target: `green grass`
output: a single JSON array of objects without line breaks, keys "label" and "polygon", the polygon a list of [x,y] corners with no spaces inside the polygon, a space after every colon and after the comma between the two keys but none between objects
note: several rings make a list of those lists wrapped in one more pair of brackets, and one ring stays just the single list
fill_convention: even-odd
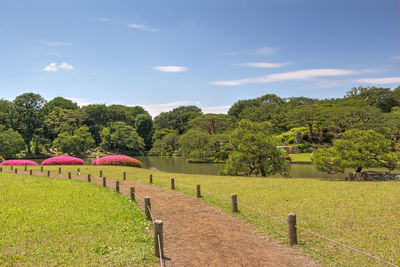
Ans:
[{"label": "green grass", "polygon": [[297,161],[304,162],[311,162],[311,153],[298,153],[296,154],[289,154],[290,158],[291,156],[291,161],[294,162],[299,162]]},{"label": "green grass", "polygon": [[129,202],[128,198],[96,185],[77,181],[53,179],[0,173],[0,265],[5,266],[56,266],[60,265],[71,266],[81,265],[86,266],[110,265],[115,266],[138,265],[143,266],[152,265],[158,260],[152,256],[152,236],[144,229],[151,226],[137,206]]},{"label": "green grass", "polygon": [[[80,166],[82,175],[90,173],[94,176],[99,176],[99,170],[103,169],[103,176],[122,180],[123,171],[127,171],[127,179],[148,183],[149,174],[153,174],[154,185],[170,188],[170,178],[174,176],[178,191],[195,196],[195,184],[201,184],[205,202],[209,204],[230,212],[230,195],[236,192],[239,201],[284,220],[289,213],[296,212],[298,225],[396,264],[400,265],[400,255],[399,250],[400,244],[398,219],[400,214],[400,182],[393,181],[387,182],[361,182],[331,181],[315,179],[285,178],[271,178],[216,176],[169,173],[136,168],[105,166]],[[325,265],[330,266],[380,266],[378,262],[367,257],[318,238],[303,231],[299,231],[299,248]],[[254,224],[261,230],[283,243],[287,243],[286,224],[278,222],[242,206],[239,204],[240,213],[234,216],[239,216]],[[69,171],[76,173],[77,167],[66,167],[62,169],[65,174]],[[204,191],[223,196],[222,200]],[[44,167],[56,171],[59,167]],[[180,184],[188,186],[183,188]],[[34,168],[39,171],[39,166]]]}]

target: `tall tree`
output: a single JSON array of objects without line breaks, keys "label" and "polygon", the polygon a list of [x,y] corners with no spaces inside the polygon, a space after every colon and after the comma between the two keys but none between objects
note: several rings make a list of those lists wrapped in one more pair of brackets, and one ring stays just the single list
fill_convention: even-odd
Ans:
[{"label": "tall tree", "polygon": [[61,97],[55,97],[55,98],[48,102],[43,106],[43,113],[46,115],[52,112],[56,107],[64,109],[72,110],[76,110],[80,108],[79,107],[76,103],[71,100]]},{"label": "tall tree", "polygon": [[46,102],[46,101],[41,95],[32,93],[25,93],[15,98],[14,103],[16,110],[15,117],[13,120],[13,128],[17,130],[20,133],[24,140],[28,150],[28,153],[31,153],[31,141],[35,133],[42,127],[43,123],[43,116],[42,109]]},{"label": "tall tree", "polygon": [[105,104],[91,104],[93,105],[89,105],[82,107],[83,112],[88,116],[86,121],[85,123],[88,128],[89,126],[89,129],[95,141],[95,145],[99,145],[101,141],[100,134],[100,133],[104,127],[106,127],[109,119],[109,115],[107,107]]},{"label": "tall tree", "polygon": [[153,121],[150,115],[146,114],[139,114],[136,116],[135,123],[136,131],[141,138],[143,138],[146,150],[150,150],[152,145],[153,125]]},{"label": "tall tree", "polygon": [[181,106],[168,112],[164,112],[160,114],[154,118],[154,129],[159,130],[165,128],[177,130],[180,135],[186,132],[189,128],[188,122],[193,119],[202,114],[201,109],[195,106]]}]

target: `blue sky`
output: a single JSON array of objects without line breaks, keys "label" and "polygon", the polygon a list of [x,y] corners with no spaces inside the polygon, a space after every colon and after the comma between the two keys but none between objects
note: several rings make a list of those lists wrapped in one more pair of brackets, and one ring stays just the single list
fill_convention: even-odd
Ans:
[{"label": "blue sky", "polygon": [[177,0],[142,1],[124,0],[61,0],[57,1],[29,0],[0,0],[0,98],[11,99],[25,92],[39,93],[48,100],[60,95],[75,100],[80,104],[95,103],[141,105],[154,115],[180,105],[194,104],[201,107],[204,112],[224,112],[237,100],[257,97],[271,92],[282,97],[303,96],[322,98],[341,97],[354,86],[364,85],[396,88],[400,83],[400,2],[396,0],[337,0],[333,1],[311,0],[300,1],[296,0],[205,0],[199,1]]}]

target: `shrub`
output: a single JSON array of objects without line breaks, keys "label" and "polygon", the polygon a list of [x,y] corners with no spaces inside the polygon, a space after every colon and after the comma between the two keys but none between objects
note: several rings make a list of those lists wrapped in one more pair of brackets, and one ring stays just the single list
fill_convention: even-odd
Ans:
[{"label": "shrub", "polygon": [[39,164],[33,161],[29,160],[7,160],[0,163],[0,165],[27,165],[34,166],[39,165]]},{"label": "shrub", "polygon": [[305,144],[298,144],[297,147],[300,153],[309,153],[311,152],[312,144],[308,143],[303,143]]},{"label": "shrub", "polygon": [[113,165],[128,166],[142,168],[142,163],[138,160],[128,156],[122,155],[110,155],[112,156],[107,156],[97,159],[93,161],[92,165]]},{"label": "shrub", "polygon": [[69,156],[57,156],[59,157],[54,157],[47,159],[42,162],[42,165],[83,165],[85,164],[83,160],[75,157]]}]

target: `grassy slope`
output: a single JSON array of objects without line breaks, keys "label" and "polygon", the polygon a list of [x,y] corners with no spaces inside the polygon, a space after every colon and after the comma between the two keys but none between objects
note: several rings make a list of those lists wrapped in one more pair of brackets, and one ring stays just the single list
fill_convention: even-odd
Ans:
[{"label": "grassy slope", "polygon": [[142,212],[125,197],[93,184],[87,184],[82,182],[7,174],[1,173],[0,178],[0,240],[0,265],[94,265],[149,265],[156,261],[152,256],[152,237],[144,229],[151,224],[146,221]]},{"label": "grassy slope", "polygon": [[[135,180],[147,183],[149,174],[153,174],[154,184],[168,188],[170,182],[169,178],[174,177],[177,184],[177,191],[193,195],[195,194],[195,184],[201,184],[205,202],[230,212],[230,194],[238,193],[238,200],[286,221],[287,214],[293,212],[297,214],[298,225],[397,264],[400,264],[400,254],[398,249],[400,244],[398,220],[400,209],[400,182],[362,182],[330,181],[314,179],[284,178],[257,178],[179,174],[175,174],[128,167],[94,166],[80,166],[82,175],[89,173],[98,177],[101,168],[105,177],[122,179],[122,173],[126,170],[128,180]],[[333,266],[379,266],[378,262],[313,236],[305,232],[299,231],[300,248],[326,265]],[[239,205],[241,212],[236,216],[241,216],[258,227],[263,231],[283,242],[287,241],[286,232],[287,226]],[[63,173],[70,171],[76,173],[76,167],[63,167]],[[224,199],[220,199],[206,192],[223,195]],[[46,167],[46,169],[58,170],[58,167]],[[178,184],[188,185],[190,188],[183,187]]]},{"label": "grassy slope", "polygon": [[297,161],[304,162],[311,162],[311,153],[299,153],[295,154],[289,154],[291,158],[291,161],[294,162],[299,162]]}]

